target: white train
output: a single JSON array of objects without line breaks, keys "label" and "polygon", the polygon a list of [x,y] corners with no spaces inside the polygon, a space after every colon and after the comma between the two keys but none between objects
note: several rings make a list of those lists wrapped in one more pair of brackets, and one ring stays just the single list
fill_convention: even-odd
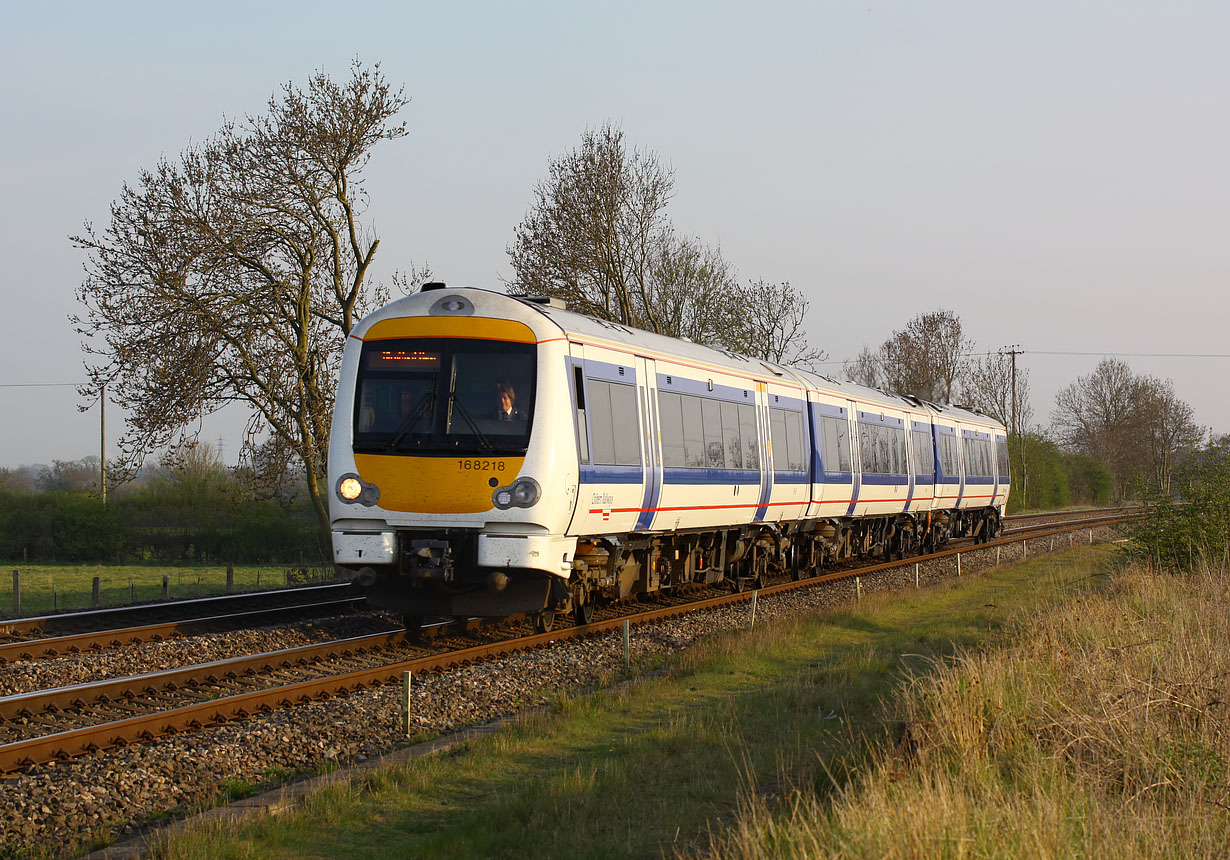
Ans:
[{"label": "white train", "polygon": [[574,612],[581,623],[591,619],[594,605],[693,582],[728,582],[736,590],[775,575],[795,575],[844,558],[877,555],[887,558],[942,545],[952,536],[969,535],[985,540],[999,533],[1009,490],[1006,428],[981,413],[884,392],[569,312],[556,300],[522,299],[484,290],[427,284],[420,293],[393,302],[360,321],[347,341],[334,411],[329,462],[334,563],[351,574],[372,604],[400,611],[412,625],[421,616],[532,614],[548,629],[556,612]]}]

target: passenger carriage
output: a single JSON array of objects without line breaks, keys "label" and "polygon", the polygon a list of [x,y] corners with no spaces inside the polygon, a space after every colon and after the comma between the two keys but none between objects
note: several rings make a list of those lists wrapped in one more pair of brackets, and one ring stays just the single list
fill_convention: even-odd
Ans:
[{"label": "passenger carriage", "polygon": [[584,622],[595,604],[690,583],[730,582],[734,588],[852,556],[911,552],[959,533],[990,534],[996,529],[1008,492],[1003,426],[982,415],[895,395],[569,312],[554,301],[526,300],[488,291],[427,285],[421,293],[394,302],[364,319],[347,339],[334,414],[329,465],[335,562],[368,591],[370,600],[412,616],[535,613],[545,624],[556,611],[574,610]]}]

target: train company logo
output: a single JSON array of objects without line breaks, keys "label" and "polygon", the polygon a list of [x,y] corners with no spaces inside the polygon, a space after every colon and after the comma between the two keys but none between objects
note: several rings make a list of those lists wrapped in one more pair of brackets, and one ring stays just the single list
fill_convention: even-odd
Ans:
[{"label": "train company logo", "polygon": [[613,495],[606,493],[593,493],[591,499],[591,505],[598,507],[609,507],[613,505],[614,499]]}]

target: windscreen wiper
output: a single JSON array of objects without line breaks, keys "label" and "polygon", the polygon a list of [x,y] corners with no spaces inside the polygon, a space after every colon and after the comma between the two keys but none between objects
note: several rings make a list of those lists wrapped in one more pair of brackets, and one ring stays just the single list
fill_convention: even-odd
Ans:
[{"label": "windscreen wiper", "polygon": [[457,397],[456,391],[450,395],[450,405],[457,408],[466,422],[474,433],[482,451],[486,453],[491,453],[495,450],[493,445],[484,435],[479,428],[476,422],[462,402]]},{"label": "windscreen wiper", "polygon": [[435,393],[435,384],[426,392],[406,418],[402,421],[385,447],[385,451],[391,451],[397,448],[402,440],[410,433],[434,401]]}]

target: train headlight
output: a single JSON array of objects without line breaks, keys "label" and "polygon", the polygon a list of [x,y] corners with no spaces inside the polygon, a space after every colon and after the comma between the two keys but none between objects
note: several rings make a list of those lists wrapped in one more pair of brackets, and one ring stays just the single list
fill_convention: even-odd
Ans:
[{"label": "train headlight", "polygon": [[359,479],[352,477],[346,477],[339,482],[338,489],[338,493],[341,498],[346,501],[356,501],[362,493],[362,484]]},{"label": "train headlight", "polygon": [[536,480],[526,477],[520,477],[510,486],[497,488],[492,495],[493,505],[500,510],[504,510],[514,507],[532,507],[541,497],[541,488]]},{"label": "train headlight", "polygon": [[374,505],[378,502],[380,493],[379,489],[376,485],[364,482],[355,474],[342,475],[336,485],[336,493],[341,500],[347,503],[358,503],[369,507]]}]

